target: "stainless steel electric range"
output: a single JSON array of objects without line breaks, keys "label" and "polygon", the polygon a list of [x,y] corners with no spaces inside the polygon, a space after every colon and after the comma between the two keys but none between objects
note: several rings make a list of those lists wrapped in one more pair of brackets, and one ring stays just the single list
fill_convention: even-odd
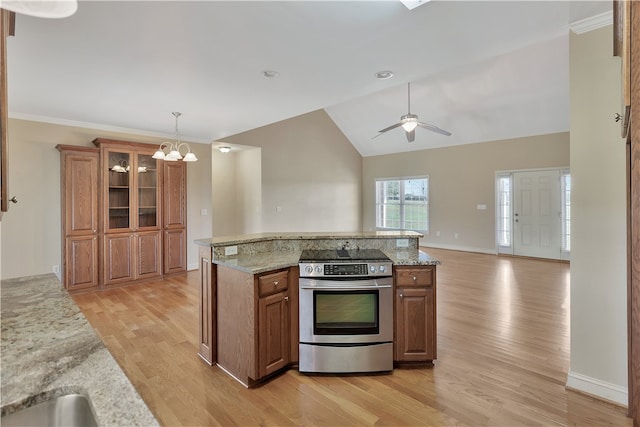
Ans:
[{"label": "stainless steel electric range", "polygon": [[300,278],[299,285],[300,316],[299,371],[305,373],[358,373],[391,371],[393,367],[393,312],[392,261],[381,251],[376,249],[342,250],[304,250],[299,261]]}]

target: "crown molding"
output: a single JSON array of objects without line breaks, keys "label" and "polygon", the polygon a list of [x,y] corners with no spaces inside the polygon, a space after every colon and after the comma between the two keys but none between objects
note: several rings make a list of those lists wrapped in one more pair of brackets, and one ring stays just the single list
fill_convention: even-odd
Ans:
[{"label": "crown molding", "polygon": [[[15,119],[35,122],[39,122],[65,126],[83,128],[108,132],[128,134],[132,135],[172,140],[175,139],[175,133],[171,134],[159,132],[154,132],[131,128],[127,128],[89,122],[71,120],[53,117],[14,112],[9,112],[7,116],[11,119]],[[187,142],[205,144],[210,144],[211,140],[206,140],[201,138],[191,137],[180,134],[180,141]]]},{"label": "crown molding", "polygon": [[605,26],[613,24],[613,11],[611,10],[597,15],[570,23],[569,27],[573,32],[577,34],[582,34],[594,30],[598,29]]}]

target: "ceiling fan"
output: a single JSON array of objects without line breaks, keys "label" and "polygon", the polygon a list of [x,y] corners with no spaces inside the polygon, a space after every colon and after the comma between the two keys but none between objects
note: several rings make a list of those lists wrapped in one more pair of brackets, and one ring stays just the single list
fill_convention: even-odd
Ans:
[{"label": "ceiling fan", "polygon": [[378,131],[378,135],[374,136],[372,139],[377,137],[388,131],[389,131],[398,127],[402,127],[405,132],[408,142],[413,142],[415,139],[415,130],[417,126],[449,137],[451,133],[434,125],[418,121],[418,116],[410,113],[410,83],[408,83],[408,114],[401,116],[400,122]]}]

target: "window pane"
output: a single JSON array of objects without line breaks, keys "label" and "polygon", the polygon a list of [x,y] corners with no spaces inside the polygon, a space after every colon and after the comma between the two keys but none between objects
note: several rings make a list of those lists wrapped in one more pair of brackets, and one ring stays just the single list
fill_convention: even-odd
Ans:
[{"label": "window pane", "polygon": [[396,179],[376,181],[376,226],[380,228],[428,231],[428,177],[403,180]]},{"label": "window pane", "polygon": [[569,173],[564,173],[562,182],[563,184],[563,207],[562,211],[563,221],[563,250],[570,253],[571,247],[570,239],[571,233],[571,229],[570,225],[571,221],[571,177]]},{"label": "window pane", "polygon": [[510,200],[511,202],[510,176],[500,176],[498,179],[499,203],[498,209],[499,221],[498,228],[499,244],[500,246],[509,247],[511,246],[511,207]]}]

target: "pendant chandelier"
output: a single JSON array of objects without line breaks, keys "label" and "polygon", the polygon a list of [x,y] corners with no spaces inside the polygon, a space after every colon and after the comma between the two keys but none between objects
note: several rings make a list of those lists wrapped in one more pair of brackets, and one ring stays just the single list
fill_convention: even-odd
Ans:
[{"label": "pendant chandelier", "polygon": [[[178,119],[182,114],[179,112],[172,112],[175,118],[175,132],[176,138],[175,142],[162,142],[157,150],[152,157],[159,160],[173,161],[182,160],[186,162],[193,162],[197,161],[197,157],[192,153],[188,144],[184,142],[180,142],[178,128]],[[180,149],[186,146],[187,152],[183,157],[180,153]],[[165,147],[169,151],[165,154]]]}]

